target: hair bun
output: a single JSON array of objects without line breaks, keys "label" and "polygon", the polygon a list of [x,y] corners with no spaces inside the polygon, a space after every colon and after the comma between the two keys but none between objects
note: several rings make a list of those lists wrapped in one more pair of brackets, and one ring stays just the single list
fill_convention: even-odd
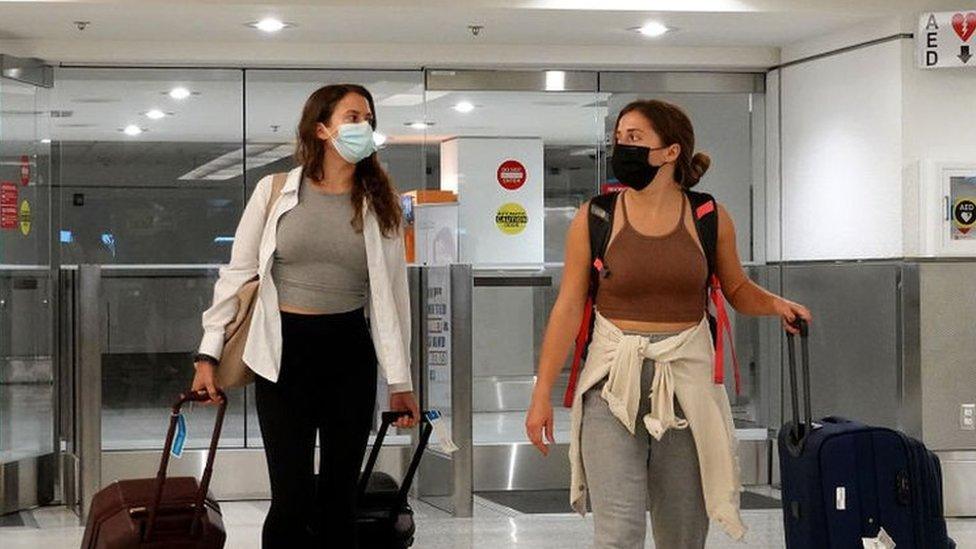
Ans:
[{"label": "hair bun", "polygon": [[687,182],[689,187],[698,183],[702,176],[706,173],[710,166],[711,162],[711,158],[706,154],[701,152],[696,152],[691,159],[691,170],[687,177],[688,181]]}]

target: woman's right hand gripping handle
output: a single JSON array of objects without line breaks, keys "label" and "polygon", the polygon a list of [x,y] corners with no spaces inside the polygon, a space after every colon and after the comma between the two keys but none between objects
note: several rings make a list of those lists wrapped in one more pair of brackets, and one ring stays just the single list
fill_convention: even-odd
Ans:
[{"label": "woman's right hand gripping handle", "polygon": [[191,391],[198,392],[206,391],[210,397],[206,404],[214,404],[219,403],[221,397],[217,391],[218,388],[216,382],[215,366],[210,360],[199,360],[194,363],[195,373],[192,384]]}]

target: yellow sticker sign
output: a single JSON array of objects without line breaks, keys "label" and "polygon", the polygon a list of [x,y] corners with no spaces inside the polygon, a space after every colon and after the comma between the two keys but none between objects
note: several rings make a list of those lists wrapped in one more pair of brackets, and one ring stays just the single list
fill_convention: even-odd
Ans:
[{"label": "yellow sticker sign", "polygon": [[31,210],[29,201],[25,199],[20,204],[18,217],[20,225],[20,229],[23,235],[26,236],[30,233],[31,225]]},{"label": "yellow sticker sign", "polygon": [[505,203],[497,211],[495,218],[496,224],[501,231],[508,235],[516,235],[522,232],[526,227],[528,220],[528,216],[524,207],[516,203]]}]

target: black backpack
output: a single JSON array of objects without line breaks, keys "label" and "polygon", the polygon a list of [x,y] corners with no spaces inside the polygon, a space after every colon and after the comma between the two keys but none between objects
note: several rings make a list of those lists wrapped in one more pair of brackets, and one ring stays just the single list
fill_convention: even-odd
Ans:
[{"label": "black backpack", "polygon": [[[580,369],[586,358],[586,352],[591,339],[594,321],[593,309],[600,280],[610,275],[611,267],[606,264],[605,255],[612,232],[614,215],[619,191],[612,191],[594,197],[589,201],[588,223],[591,257],[589,287],[583,317],[575,343],[575,348],[569,383],[564,398],[564,406],[571,408]],[[715,273],[718,233],[718,211],[716,201],[710,194],[686,190],[694,214],[697,233],[706,257],[708,274],[708,293],[715,308],[715,315],[708,311],[708,319],[715,348],[715,367],[713,379],[716,384],[724,384],[724,362],[723,331],[728,334],[731,345],[731,331],[718,278]],[[740,375],[737,357],[732,348],[736,395],[740,393]]]}]

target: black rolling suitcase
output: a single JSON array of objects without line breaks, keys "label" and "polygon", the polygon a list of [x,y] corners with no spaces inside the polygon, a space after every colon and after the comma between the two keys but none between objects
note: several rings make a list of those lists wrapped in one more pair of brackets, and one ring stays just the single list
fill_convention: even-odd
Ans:
[{"label": "black rolling suitcase", "polygon": [[801,321],[799,325],[801,332],[805,417],[800,422],[794,336],[787,335],[793,419],[781,428],[778,439],[786,547],[790,549],[822,549],[862,547],[862,538],[877,538],[882,528],[899,549],[950,549],[956,545],[948,535],[943,515],[942,480],[939,459],[920,442],[892,429],[870,426],[854,421],[832,416],[813,423],[811,419],[808,331],[807,325]]},{"label": "black rolling suitcase", "polygon": [[373,471],[382,444],[389,427],[399,418],[409,413],[403,412],[383,412],[381,426],[360,479],[357,516],[357,523],[360,547],[374,549],[398,549],[411,547],[414,541],[415,525],[412,510],[407,502],[407,495],[415,474],[434,428],[423,413],[420,425],[420,439],[402,483],[400,483],[385,473]]}]

